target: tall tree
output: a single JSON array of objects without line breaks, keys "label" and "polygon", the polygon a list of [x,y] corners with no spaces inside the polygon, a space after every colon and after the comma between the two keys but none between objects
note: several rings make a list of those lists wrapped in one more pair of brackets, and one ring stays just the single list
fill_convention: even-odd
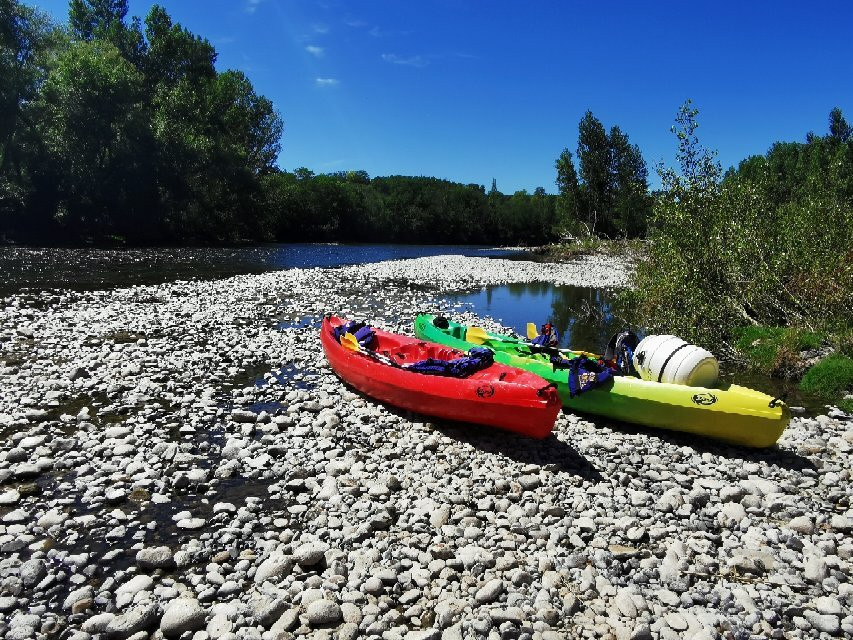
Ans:
[{"label": "tall tree", "polygon": [[15,0],[0,0],[0,87],[0,176],[11,161],[10,147],[23,118],[25,106],[35,98],[38,88],[47,74],[47,67],[44,60],[46,51],[58,42],[58,33],[46,15],[22,4]]},{"label": "tall tree", "polygon": [[829,118],[829,134],[831,139],[841,142],[846,142],[850,140],[853,130],[843,116],[840,108],[836,107],[831,110]]},{"label": "tall tree", "polygon": [[593,115],[591,111],[587,111],[579,123],[578,154],[580,169],[580,176],[585,185],[588,209],[587,214],[587,222],[590,233],[596,233],[599,217],[610,208],[610,169],[611,163],[609,145],[607,134],[601,122]]},{"label": "tall tree", "polygon": [[557,172],[556,183],[559,194],[557,201],[557,212],[562,230],[573,230],[577,224],[579,216],[579,189],[578,178],[571,152],[565,147],[554,164]]},{"label": "tall tree", "polygon": [[609,232],[622,236],[636,237],[645,231],[646,219],[650,211],[650,201],[648,197],[648,170],[638,147],[629,143],[628,136],[617,126],[613,126],[608,137],[611,160],[611,195],[612,209],[608,221]]},{"label": "tall tree", "polygon": [[145,20],[145,32],[148,42],[148,47],[144,69],[148,84],[154,88],[161,85],[175,86],[182,80],[197,83],[215,78],[216,73],[214,65],[217,57],[215,49],[206,39],[194,35],[180,25],[174,23],[164,8],[154,4]]},{"label": "tall tree", "polygon": [[41,116],[41,133],[50,154],[56,174],[61,177],[56,186],[63,220],[71,228],[98,235],[112,231],[110,222],[137,208],[136,189],[140,178],[134,172],[139,141],[146,134],[140,100],[142,95],[142,76],[109,41],[77,42],[62,56],[46,81],[37,106]]},{"label": "tall tree", "polygon": [[35,189],[32,183],[32,166],[39,164],[44,154],[35,130],[36,123],[32,111],[32,105],[48,72],[50,56],[62,40],[61,33],[51,22],[46,15],[15,0],[0,0],[0,238],[7,234],[22,233],[39,225],[33,216],[25,215],[27,202]]}]

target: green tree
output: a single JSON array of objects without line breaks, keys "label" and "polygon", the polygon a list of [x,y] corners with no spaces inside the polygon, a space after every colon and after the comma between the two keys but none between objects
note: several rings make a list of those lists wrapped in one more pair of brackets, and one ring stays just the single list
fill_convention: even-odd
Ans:
[{"label": "green tree", "polygon": [[579,123],[578,151],[579,173],[585,187],[586,222],[589,234],[595,234],[598,229],[599,217],[609,210],[611,203],[610,191],[611,177],[611,165],[609,143],[607,135],[602,123],[588,110]]},{"label": "green tree", "polygon": [[99,40],[107,41],[116,46],[125,58],[139,68],[145,53],[145,44],[139,20],[135,18],[129,28],[125,21],[128,11],[128,0],[70,0],[69,9],[69,27],[72,35],[75,39],[88,42]]},{"label": "green tree", "polygon": [[36,133],[36,117],[33,112],[32,105],[49,70],[52,57],[63,41],[61,34],[45,14],[13,0],[0,0],[0,237],[8,234],[25,233],[26,229],[35,229],[42,221],[26,215],[26,207],[35,189],[32,183],[32,172],[34,165],[39,165],[45,152]]},{"label": "green tree", "polygon": [[608,233],[625,237],[636,237],[645,234],[647,218],[651,208],[647,182],[648,172],[638,146],[630,144],[628,137],[617,125],[611,128],[608,138],[611,161],[611,183],[610,187],[612,207],[607,220]]},{"label": "green tree", "polygon": [[38,101],[41,135],[50,155],[54,172],[59,178],[56,189],[61,221],[72,229],[78,229],[87,234],[101,235],[115,230],[110,223],[120,213],[135,210],[139,176],[136,172],[138,145],[146,130],[143,110],[141,104],[143,77],[111,43],[96,40],[76,43],[61,57],[47,79]]},{"label": "green tree", "polygon": [[560,232],[575,232],[579,217],[579,189],[578,178],[571,152],[564,148],[555,163],[557,174],[556,183],[559,194],[556,207],[560,223]]},{"label": "green tree", "polygon": [[280,143],[283,125],[270,100],[256,94],[250,82],[241,71],[225,71],[216,77],[216,104],[212,105],[213,115],[220,114],[222,125],[222,136],[231,152],[239,156],[240,164],[256,175],[272,171],[281,148]]},{"label": "green tree", "polygon": [[840,108],[836,107],[831,110],[829,121],[829,134],[831,139],[841,142],[848,142],[851,138],[853,131],[843,116]]},{"label": "green tree", "polygon": [[688,100],[677,115],[678,169],[659,167],[663,188],[655,205],[653,238],[647,260],[638,265],[636,292],[646,325],[655,330],[674,332],[725,355],[732,355],[732,338],[744,325],[786,326],[809,330],[819,328],[849,332],[853,319],[853,142],[842,142],[833,135],[811,137],[808,143],[777,143],[764,158],[749,158],[723,177],[714,154],[700,145],[697,135],[697,111]]},{"label": "green tree", "polygon": [[197,86],[216,77],[215,63],[217,56],[215,49],[206,39],[194,35],[180,25],[174,23],[164,8],[154,4],[145,20],[145,34],[148,43],[144,66],[147,84],[153,88],[177,86],[180,82],[185,81]]}]

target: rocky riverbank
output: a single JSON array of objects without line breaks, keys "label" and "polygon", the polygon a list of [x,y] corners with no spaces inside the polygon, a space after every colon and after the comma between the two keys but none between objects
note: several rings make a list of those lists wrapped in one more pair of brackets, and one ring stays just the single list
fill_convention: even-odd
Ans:
[{"label": "rocky riverbank", "polygon": [[317,336],[318,321],[326,310],[371,320],[380,327],[409,333],[416,312],[442,310],[455,319],[473,319],[441,296],[446,292],[480,285],[543,279],[590,286],[624,286],[629,270],[595,256],[562,265],[445,256],[334,269],[291,270],[205,282],[183,282],[98,292],[23,293],[0,301],[0,613],[3,638],[241,638],[606,638],[815,638],[853,634],[851,463],[853,424],[841,413],[794,419],[776,448],[758,452],[561,413],[552,438],[540,442],[477,427],[429,422],[375,403],[345,388],[327,367]]}]

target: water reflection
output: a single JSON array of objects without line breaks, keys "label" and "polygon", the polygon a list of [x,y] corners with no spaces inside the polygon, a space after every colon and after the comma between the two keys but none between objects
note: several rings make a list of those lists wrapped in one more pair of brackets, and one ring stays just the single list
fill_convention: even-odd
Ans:
[{"label": "water reflection", "polygon": [[530,282],[487,287],[474,293],[461,295],[456,298],[459,302],[472,304],[476,314],[490,316],[513,328],[521,336],[526,335],[527,322],[534,322],[538,327],[549,320],[555,326],[560,334],[560,346],[597,352],[601,352],[612,335],[625,327],[616,292],[605,289],[567,285],[555,285],[544,282]]}]

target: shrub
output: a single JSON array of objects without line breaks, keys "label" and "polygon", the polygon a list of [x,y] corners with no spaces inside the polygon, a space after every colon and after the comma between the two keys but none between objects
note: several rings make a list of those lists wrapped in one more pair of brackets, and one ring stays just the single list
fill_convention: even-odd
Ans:
[{"label": "shrub", "polygon": [[[656,200],[653,218],[653,231],[647,257],[637,265],[637,290],[632,294],[643,323],[652,331],[672,332],[724,356],[737,354],[736,333],[740,326],[795,327],[805,332],[829,329],[837,332],[853,325],[853,203],[853,142],[816,139],[804,145],[786,146],[751,161],[739,172],[731,172],[724,177],[713,153],[700,146],[696,132],[696,111],[688,101],[680,110],[675,131],[679,141],[678,158],[680,170],[658,167],[663,189]],[[758,349],[756,356],[765,363],[794,356],[791,344],[784,340],[779,349]],[[782,154],[798,154],[789,175],[781,175],[771,162]],[[824,165],[842,169],[825,170]]]}]

